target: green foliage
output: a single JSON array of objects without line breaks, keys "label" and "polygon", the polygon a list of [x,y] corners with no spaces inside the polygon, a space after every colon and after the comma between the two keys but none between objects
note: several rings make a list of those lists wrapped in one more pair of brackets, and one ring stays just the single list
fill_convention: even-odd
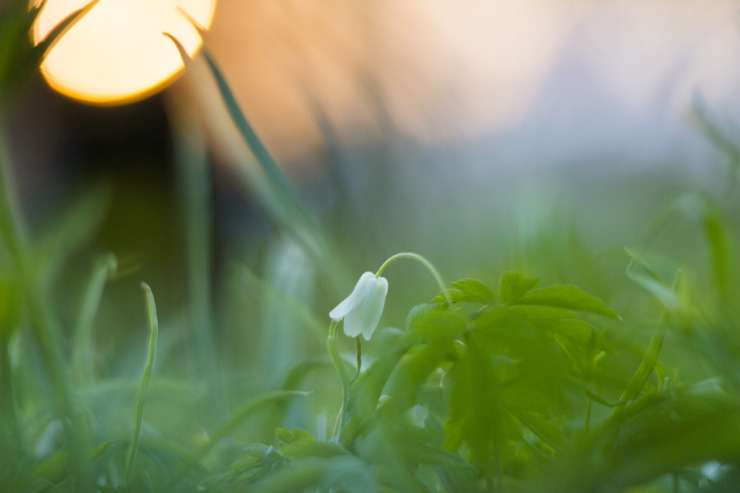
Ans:
[{"label": "green foliage", "polygon": [[[311,332],[310,342],[325,338],[324,315],[344,259],[331,252],[323,230],[293,191],[240,108],[212,54],[205,57],[228,112],[257,163],[263,202],[278,227],[291,234],[330,282],[313,286],[317,300],[299,300],[279,291],[278,283],[254,269],[238,269],[239,283],[213,290],[225,299],[210,305],[210,254],[192,250],[188,263],[194,308],[155,310],[153,291],[146,286],[145,309],[134,315],[110,290],[130,270],[112,254],[95,253],[92,274],[83,276],[75,291],[66,278],[79,267],[75,260],[100,222],[110,195],[106,187],[95,188],[37,231],[28,231],[16,210],[8,177],[7,147],[0,142],[0,446],[0,486],[7,491],[156,492],[160,491],[251,492],[349,491],[354,492],[508,492],[735,491],[740,475],[740,316],[733,250],[732,202],[703,193],[681,193],[658,212],[645,241],[619,257],[619,276],[596,268],[588,274],[604,289],[581,289],[557,265],[542,273],[529,262],[497,257],[495,265],[522,270],[483,269],[446,287],[436,269],[430,268],[441,293],[401,313],[389,311],[371,342],[345,339],[334,320],[329,327],[329,355],[304,350],[305,359],[288,358],[257,365],[246,356],[259,352],[260,341],[243,333],[276,333],[285,339]],[[36,69],[45,51],[85,10],[66,19],[39,48],[29,47],[27,32],[38,12],[17,1],[0,20],[0,106],[27,66]],[[672,250],[654,245],[675,218],[688,219],[704,249],[700,255],[674,260]],[[133,342],[103,347],[106,310],[127,316],[123,324]],[[732,181],[736,181],[738,150],[705,120],[706,133],[733,158]],[[555,251],[575,264],[596,253],[583,248]],[[217,362],[189,366],[189,355],[209,352]],[[287,326],[274,327],[269,311],[292,315]],[[143,333],[149,325],[149,344],[142,376]],[[189,217],[203,233],[210,231],[207,219]],[[429,262],[416,254],[402,253],[391,258],[415,258],[429,268]],[[227,334],[215,350],[216,326]],[[190,204],[193,214],[206,214],[202,204]],[[75,308],[64,317],[69,299]],[[481,281],[498,278],[497,286]],[[531,270],[544,280],[527,277]]]}]

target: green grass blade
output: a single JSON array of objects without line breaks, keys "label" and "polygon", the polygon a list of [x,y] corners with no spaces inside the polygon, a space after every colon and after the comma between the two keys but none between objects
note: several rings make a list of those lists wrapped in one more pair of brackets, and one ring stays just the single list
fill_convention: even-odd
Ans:
[{"label": "green grass blade", "polygon": [[92,275],[85,292],[79,315],[74,337],[73,367],[79,383],[90,383],[93,379],[93,348],[92,335],[94,318],[98,310],[99,305],[106,282],[116,271],[116,259],[114,255],[109,254],[96,261]]},{"label": "green grass blade", "polygon": [[[296,194],[242,111],[223,73],[214,58],[207,49],[203,48],[202,52],[208,68],[215,81],[222,100],[233,123],[263,172],[255,179],[255,173],[248,172],[248,177],[257,187],[261,199],[269,212],[273,214],[278,222],[311,256],[315,260],[328,283],[338,292],[342,292],[345,285],[346,275],[339,262],[339,256],[333,253],[333,249],[321,228],[309,212],[309,209]],[[165,31],[164,35],[171,39],[177,48],[184,63],[188,63],[190,58],[183,45],[173,36]],[[203,29],[183,12],[193,25],[203,36]]]},{"label": "green grass blade", "polygon": [[713,207],[708,207],[702,212],[701,222],[709,252],[710,267],[715,287],[722,298],[728,299],[730,291],[731,275],[731,257],[730,236],[727,226],[719,212]]},{"label": "green grass blade", "polygon": [[85,6],[71,13],[54,27],[45,38],[34,47],[29,54],[27,63],[34,65],[39,65],[61,38],[85,15],[95,7],[100,0],[92,0]]},{"label": "green grass blade", "polygon": [[209,420],[218,421],[224,418],[225,398],[216,349],[213,319],[212,296],[212,264],[213,256],[212,239],[214,234],[213,213],[210,194],[212,182],[211,170],[209,166],[204,132],[194,116],[185,111],[178,111],[172,119],[172,129],[178,190],[180,197],[183,222],[186,226],[185,233],[187,258],[188,304],[188,324],[190,347],[195,374],[211,377],[213,384],[208,386]]},{"label": "green grass blade", "polygon": [[[646,352],[638,368],[619,399],[619,406],[615,407],[610,419],[611,421],[622,412],[623,405],[637,398],[641,393],[648,379],[656,367],[659,355],[662,348],[666,330],[666,326],[664,322],[665,311],[659,321],[650,341]],[[675,291],[681,276],[681,271],[679,270],[671,287],[667,286],[653,278],[634,272],[634,262],[641,263],[641,259],[628,249],[626,250],[632,257],[626,272],[629,278],[649,291],[662,302],[667,312],[678,309],[679,303]]]},{"label": "green grass blade", "polygon": [[656,366],[662,347],[665,336],[666,327],[661,318],[651,338],[645,354],[639,366],[628,385],[620,397],[619,403],[626,403],[634,399],[639,396],[643,388]]},{"label": "green grass blade", "polygon": [[150,287],[143,282],[141,287],[145,290],[145,295],[150,332],[150,336],[147,359],[137,397],[136,407],[135,426],[127,458],[125,476],[127,482],[130,480],[137,453],[145,398],[151,374],[155,361],[157,345],[158,331],[158,322],[155,301]]},{"label": "green grass blade", "polygon": [[[306,208],[298,198],[280,170],[274,159],[260,139],[242,111],[220,67],[208,50],[204,48],[202,52],[209,69],[216,83],[220,95],[230,117],[242,138],[254,156],[278,200],[279,204],[283,207],[288,215],[299,215],[302,221],[314,222],[306,212]],[[173,36],[168,33],[162,33],[171,39],[178,49],[183,61],[187,62],[189,56],[183,45]]]}]

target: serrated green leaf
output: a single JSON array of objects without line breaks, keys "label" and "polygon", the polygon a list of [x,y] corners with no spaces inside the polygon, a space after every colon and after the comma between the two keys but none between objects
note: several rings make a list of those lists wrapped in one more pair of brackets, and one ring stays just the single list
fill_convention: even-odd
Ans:
[{"label": "serrated green leaf", "polygon": [[505,333],[510,334],[515,333],[520,330],[530,329],[534,326],[527,318],[514,311],[510,310],[509,307],[498,306],[487,310],[474,318],[473,323],[476,332],[483,334],[490,337],[496,337]]},{"label": "serrated green leaf", "polygon": [[[446,289],[445,291],[448,296],[453,303],[457,303],[470,302],[469,296],[465,293],[457,289],[451,288],[453,289]],[[447,297],[442,293],[440,293],[432,299],[432,303],[447,304]]]},{"label": "serrated green leaf", "polygon": [[287,462],[286,457],[273,447],[258,443],[247,445],[243,451],[241,457],[232,463],[224,479],[226,484],[233,487],[235,483],[244,483],[249,484],[260,479],[272,471],[276,470]]},{"label": "serrated green leaf", "polygon": [[298,440],[315,440],[314,436],[309,432],[303,429],[299,428],[277,428],[275,431],[275,435],[276,439],[285,444],[288,444]]},{"label": "serrated green leaf", "polygon": [[[447,291],[453,302],[484,303],[491,303],[495,301],[495,297],[491,289],[482,282],[473,278],[469,278],[458,281],[452,283],[453,289]],[[447,298],[440,292],[432,301],[436,303],[445,303]]]},{"label": "serrated green leaf", "polygon": [[441,341],[442,344],[460,336],[466,328],[466,323],[464,319],[458,315],[442,308],[438,305],[420,305],[412,309],[407,318],[407,326],[409,333],[409,337],[415,342],[418,340],[425,341]]},{"label": "serrated green leaf", "polygon": [[577,312],[567,309],[547,306],[533,305],[508,305],[506,309],[520,316],[539,328],[544,329],[551,329],[560,321],[566,319],[572,319],[577,317]]},{"label": "serrated green leaf", "polygon": [[523,295],[537,286],[539,282],[539,279],[530,279],[517,272],[504,272],[501,276],[499,287],[499,295],[502,303],[507,305],[515,302]]},{"label": "serrated green leaf", "polygon": [[568,285],[555,285],[527,292],[518,298],[516,303],[522,305],[539,305],[557,307],[582,312],[589,312],[603,315],[614,318],[619,318],[618,314],[606,306],[602,301],[586,292],[574,286]]},{"label": "serrated green leaf", "polygon": [[413,346],[401,359],[390,376],[382,392],[389,397],[385,407],[397,413],[404,412],[415,403],[416,394],[419,389],[427,380],[431,374],[447,356],[452,340],[448,340],[447,344],[421,344]]},{"label": "serrated green leaf", "polygon": [[553,331],[562,336],[567,338],[577,344],[585,347],[594,344],[595,330],[590,324],[580,320],[559,320],[554,323],[552,327]]},{"label": "serrated green leaf", "polygon": [[493,465],[494,457],[500,459],[512,433],[511,423],[506,421],[501,402],[501,389],[495,377],[488,355],[479,343],[476,333],[470,333],[466,339],[464,348],[446,376],[450,388],[450,412],[445,427],[445,447],[454,453],[464,446],[469,450],[471,463],[479,467],[489,468]]}]

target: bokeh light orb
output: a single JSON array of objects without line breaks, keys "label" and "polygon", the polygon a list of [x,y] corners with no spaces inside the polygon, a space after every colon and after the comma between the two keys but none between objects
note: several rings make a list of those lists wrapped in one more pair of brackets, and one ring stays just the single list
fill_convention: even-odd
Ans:
[{"label": "bokeh light orb", "polygon": [[[210,26],[215,8],[216,0],[100,0],[97,4],[66,33],[51,50],[40,68],[44,76],[53,89],[75,99],[94,104],[120,104],[142,99],[167,86],[183,69],[183,62],[173,41],[161,33],[166,32],[178,39],[192,57],[203,41],[193,22],[205,30]],[[43,39],[57,24],[74,11],[87,5],[90,0],[47,0],[34,26],[33,34],[35,44]],[[42,0],[33,0],[38,5]]]}]

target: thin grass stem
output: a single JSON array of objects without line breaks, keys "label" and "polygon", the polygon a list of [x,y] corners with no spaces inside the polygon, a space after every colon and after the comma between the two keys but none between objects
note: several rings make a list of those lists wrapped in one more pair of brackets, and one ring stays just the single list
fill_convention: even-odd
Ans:
[{"label": "thin grass stem", "polygon": [[338,321],[332,320],[329,330],[329,334],[327,340],[327,347],[332,361],[341,381],[342,396],[341,405],[335,424],[332,437],[337,437],[342,427],[344,411],[346,412],[349,400],[351,381],[349,374],[339,352],[337,345],[337,329],[339,325]]},{"label": "thin grass stem", "polygon": [[57,325],[45,295],[42,281],[31,259],[32,251],[25,226],[18,212],[17,200],[13,193],[10,150],[4,123],[0,118],[0,238],[9,252],[11,261],[22,284],[21,288],[26,306],[30,314],[30,319],[35,341],[39,346],[42,354],[46,376],[52,387],[57,403],[66,441],[70,449],[70,460],[79,491],[87,491],[91,490],[89,467],[83,455],[87,435],[80,417],[73,407],[67,372],[59,338],[61,331]]},{"label": "thin grass stem", "polygon": [[126,482],[130,481],[138,449],[143,412],[145,398],[152,370],[155,362],[157,345],[158,331],[158,322],[154,297],[150,287],[142,282],[142,287],[145,293],[150,334],[147,359],[140,386],[138,392],[136,405],[135,426],[127,458],[125,474]]},{"label": "thin grass stem", "polygon": [[110,254],[96,260],[92,274],[83,298],[74,337],[73,345],[74,349],[73,358],[73,366],[77,382],[81,384],[93,382],[93,363],[94,359],[93,352],[93,322],[98,309],[106,281],[116,270],[116,257]]}]

